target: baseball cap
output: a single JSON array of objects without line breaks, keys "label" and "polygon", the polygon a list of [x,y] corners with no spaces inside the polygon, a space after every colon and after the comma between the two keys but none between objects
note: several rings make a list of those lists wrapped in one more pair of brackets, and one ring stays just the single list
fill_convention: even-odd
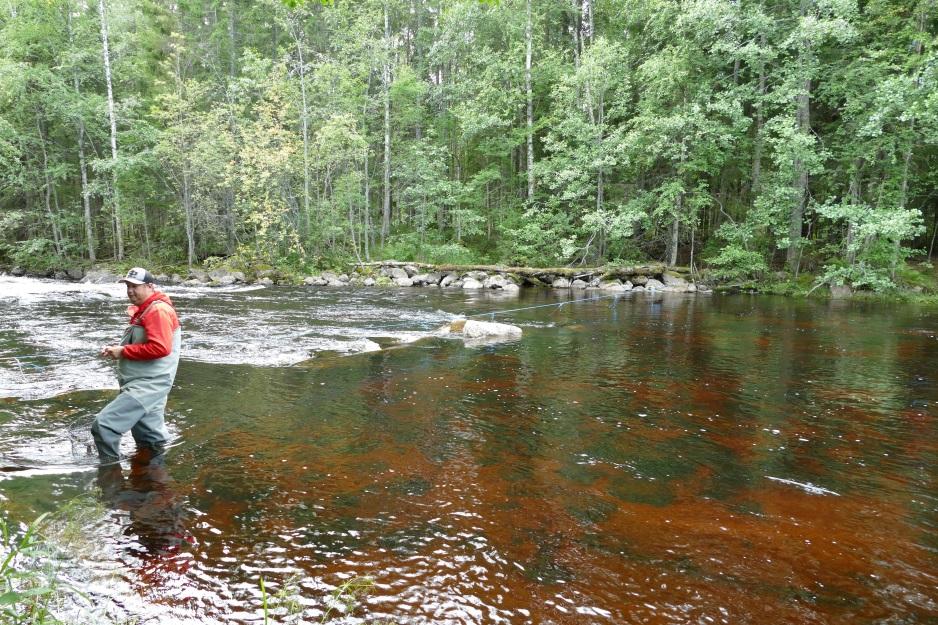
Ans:
[{"label": "baseball cap", "polygon": [[145,269],[140,267],[134,267],[128,271],[125,277],[119,279],[118,282],[123,282],[138,285],[146,283],[151,284],[155,281],[151,273]]}]

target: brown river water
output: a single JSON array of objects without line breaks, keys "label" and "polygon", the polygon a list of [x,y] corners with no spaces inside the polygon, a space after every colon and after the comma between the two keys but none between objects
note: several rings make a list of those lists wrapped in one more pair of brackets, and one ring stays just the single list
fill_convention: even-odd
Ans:
[{"label": "brown river water", "polygon": [[[118,467],[97,468],[85,427],[117,388],[110,367],[94,358],[96,347],[121,333],[123,289],[0,278],[0,504],[11,519],[24,522],[86,496],[101,506],[84,529],[95,550],[65,567],[62,575],[87,595],[70,608],[77,622],[250,623],[268,623],[433,624],[936,623],[938,614],[938,310],[902,304],[789,300],[757,296],[627,294],[588,302],[600,294],[526,290],[514,297],[433,289],[167,289],[177,304],[185,333],[183,358],[167,411],[174,444],[161,459],[135,457]],[[492,317],[522,327],[521,340],[484,346],[432,335],[434,330],[457,315],[495,312],[562,302]],[[336,589],[366,579],[371,587],[346,609],[331,598]]]}]

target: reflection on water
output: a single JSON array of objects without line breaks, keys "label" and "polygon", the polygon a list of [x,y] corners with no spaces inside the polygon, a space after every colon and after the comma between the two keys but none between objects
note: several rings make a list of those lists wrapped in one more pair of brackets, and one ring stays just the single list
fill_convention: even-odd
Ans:
[{"label": "reflection on water", "polygon": [[[938,619],[936,430],[938,314],[929,309],[739,297],[633,296],[511,313],[500,318],[524,327],[521,342],[474,348],[434,337],[396,349],[273,367],[232,359],[190,358],[182,361],[167,415],[178,440],[162,461],[99,474],[56,469],[83,465],[58,438],[73,420],[98,409],[113,391],[90,390],[47,398],[0,400],[0,459],[43,468],[42,448],[52,450],[46,470],[0,472],[0,496],[12,515],[26,520],[78,493],[98,488],[112,509],[98,527],[102,553],[84,567],[116,576],[107,589],[120,599],[112,614],[156,622],[262,623],[262,577],[276,622],[320,622],[330,608],[330,593],[348,580],[370,576],[376,586],[352,613],[328,612],[327,621],[340,623],[925,623]],[[511,301],[437,290],[342,291],[268,290],[180,299],[181,315],[194,320],[196,338],[209,353],[227,344],[241,355],[266,332],[274,349],[285,349],[304,336],[389,337],[392,330],[425,334],[451,314],[543,304],[564,295],[539,290]],[[70,310],[90,329],[112,324],[99,307]],[[5,329],[5,350],[36,349],[28,330],[15,336]],[[33,315],[48,329],[63,309],[50,304]],[[246,335],[239,317],[258,325]]]},{"label": "reflection on water", "polygon": [[129,469],[125,471],[121,464],[115,463],[97,468],[97,484],[103,500],[111,508],[127,513],[128,522],[122,534],[130,540],[126,550],[142,558],[161,557],[174,553],[183,545],[192,541],[186,530],[184,503],[174,490],[173,481],[167,468],[165,454],[152,457],[150,449],[143,449],[129,458]]}]

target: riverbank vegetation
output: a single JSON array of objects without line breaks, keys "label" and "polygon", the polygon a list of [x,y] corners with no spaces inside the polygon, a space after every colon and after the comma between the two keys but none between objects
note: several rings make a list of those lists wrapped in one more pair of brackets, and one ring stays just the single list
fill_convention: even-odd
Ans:
[{"label": "riverbank vegetation", "polygon": [[931,289],[931,260],[938,222],[938,54],[938,5],[932,0],[500,0],[380,0],[317,2],[258,0],[95,0],[6,0],[0,11],[0,264],[36,269],[100,263],[193,266],[271,267],[296,272],[380,259],[546,266],[658,261],[706,271],[710,278],[736,284],[797,283],[809,274],[804,293],[822,283],[885,292],[899,285]]}]

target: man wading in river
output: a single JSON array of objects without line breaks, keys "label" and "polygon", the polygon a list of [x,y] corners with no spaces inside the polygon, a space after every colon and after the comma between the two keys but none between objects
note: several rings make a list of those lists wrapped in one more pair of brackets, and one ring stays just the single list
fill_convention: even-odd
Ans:
[{"label": "man wading in river", "polygon": [[148,448],[155,454],[161,453],[169,437],[164,420],[164,409],[177,370],[181,341],[180,325],[171,300],[164,294],[155,290],[153,277],[145,268],[132,268],[119,282],[126,283],[130,320],[119,345],[107,345],[101,351],[99,356],[116,360],[120,390],[119,395],[98,414],[91,428],[101,461],[106,463],[120,460],[119,448],[121,436],[130,429],[138,448]]}]

